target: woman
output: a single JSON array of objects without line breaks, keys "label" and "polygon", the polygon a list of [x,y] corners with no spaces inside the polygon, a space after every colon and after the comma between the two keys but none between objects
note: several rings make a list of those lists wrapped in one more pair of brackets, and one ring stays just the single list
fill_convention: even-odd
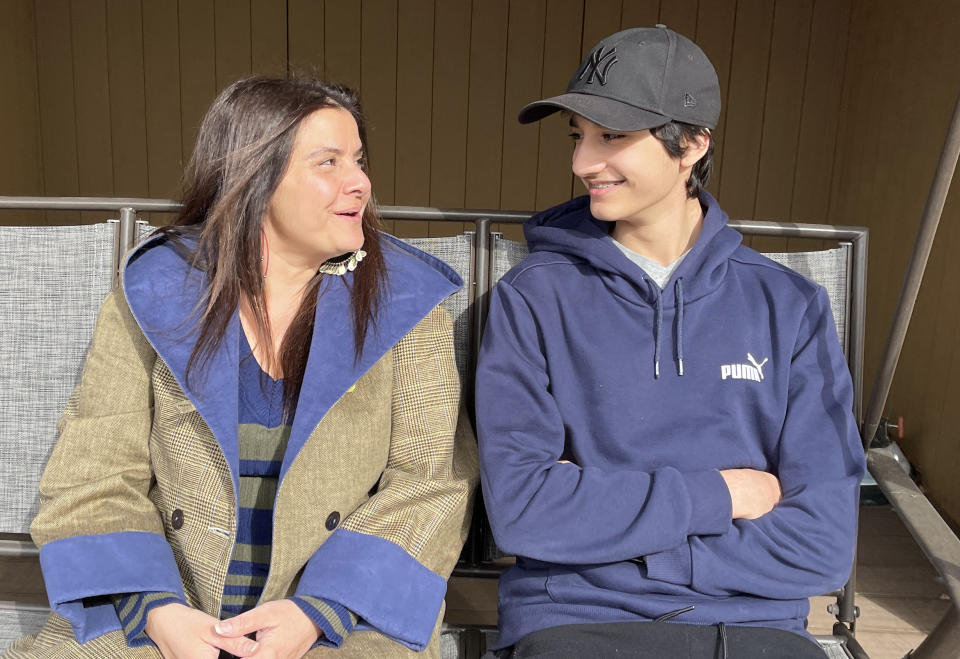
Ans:
[{"label": "woman", "polygon": [[465,538],[476,471],[475,448],[469,432],[458,432],[459,384],[453,358],[450,319],[437,304],[462,284],[450,267],[378,231],[367,174],[364,123],[356,95],[344,88],[319,81],[250,78],[223,90],[203,120],[190,168],[184,206],[177,220],[131,253],[123,269],[123,286],[104,301],[82,377],[61,420],[60,437],[40,484],[42,507],[30,530],[38,546],[53,614],[38,636],[21,639],[8,650],[8,657],[217,657],[221,651],[239,656],[276,657],[323,656],[339,646],[338,656],[401,656],[425,648],[435,655],[446,579]]}]

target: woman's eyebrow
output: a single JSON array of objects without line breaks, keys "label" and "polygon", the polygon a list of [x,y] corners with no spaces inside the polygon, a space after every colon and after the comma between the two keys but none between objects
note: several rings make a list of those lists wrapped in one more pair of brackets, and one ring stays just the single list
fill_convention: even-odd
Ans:
[{"label": "woman's eyebrow", "polygon": [[[337,155],[341,155],[345,152],[340,148],[329,146],[321,146],[309,152],[306,157],[311,158],[320,155],[328,154]],[[354,154],[356,156],[360,156],[364,153],[362,147],[356,150]]]}]

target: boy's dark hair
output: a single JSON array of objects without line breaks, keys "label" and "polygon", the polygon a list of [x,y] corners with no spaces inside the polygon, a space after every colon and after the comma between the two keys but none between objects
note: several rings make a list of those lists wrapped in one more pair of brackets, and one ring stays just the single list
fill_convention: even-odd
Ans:
[{"label": "boy's dark hair", "polygon": [[709,141],[707,150],[701,159],[693,166],[686,185],[688,199],[698,197],[701,189],[707,185],[712,171],[712,162],[714,150],[714,144],[710,130],[705,127],[674,121],[668,123],[650,130],[651,134],[662,144],[671,157],[678,158],[684,156],[688,144],[695,141],[702,136],[706,136]]}]

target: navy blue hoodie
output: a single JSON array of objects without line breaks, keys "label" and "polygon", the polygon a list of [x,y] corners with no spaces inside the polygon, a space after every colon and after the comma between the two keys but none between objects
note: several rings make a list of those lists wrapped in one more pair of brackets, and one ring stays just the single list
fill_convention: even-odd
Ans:
[{"label": "navy blue hoodie", "polygon": [[[661,291],[608,237],[609,224],[591,218],[588,197],[577,198],[531,218],[523,228],[532,254],[502,278],[494,290],[477,371],[476,400],[483,489],[487,512],[498,546],[519,559],[500,582],[500,648],[531,632],[560,624],[647,620],[691,606],[673,622],[770,626],[805,634],[808,598],[841,586],[848,577],[854,554],[858,484],[866,466],[852,410],[852,385],[824,288],[745,247],[715,200],[704,192],[705,219],[695,245]],[[731,520],[730,494],[718,470],[749,467],[777,475],[784,495],[773,511],[755,520]]]}]

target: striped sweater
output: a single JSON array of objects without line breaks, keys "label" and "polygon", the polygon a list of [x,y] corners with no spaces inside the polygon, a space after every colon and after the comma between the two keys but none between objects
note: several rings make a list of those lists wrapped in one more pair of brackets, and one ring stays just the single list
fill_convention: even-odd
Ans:
[{"label": "striped sweater", "polygon": [[[240,354],[247,356],[241,359],[239,385],[239,515],[235,545],[224,588],[220,618],[232,617],[252,608],[259,602],[268,574],[272,537],[273,508],[281,465],[291,427],[283,422],[282,404],[283,381],[273,379],[262,370],[254,358],[244,333],[240,332]],[[357,623],[356,616],[337,602],[301,595],[290,598],[323,632],[317,643],[338,648]],[[186,603],[173,593],[144,592],[114,596],[114,603],[129,644],[134,647],[153,643],[144,632],[147,613],[154,607],[174,602]]]}]

